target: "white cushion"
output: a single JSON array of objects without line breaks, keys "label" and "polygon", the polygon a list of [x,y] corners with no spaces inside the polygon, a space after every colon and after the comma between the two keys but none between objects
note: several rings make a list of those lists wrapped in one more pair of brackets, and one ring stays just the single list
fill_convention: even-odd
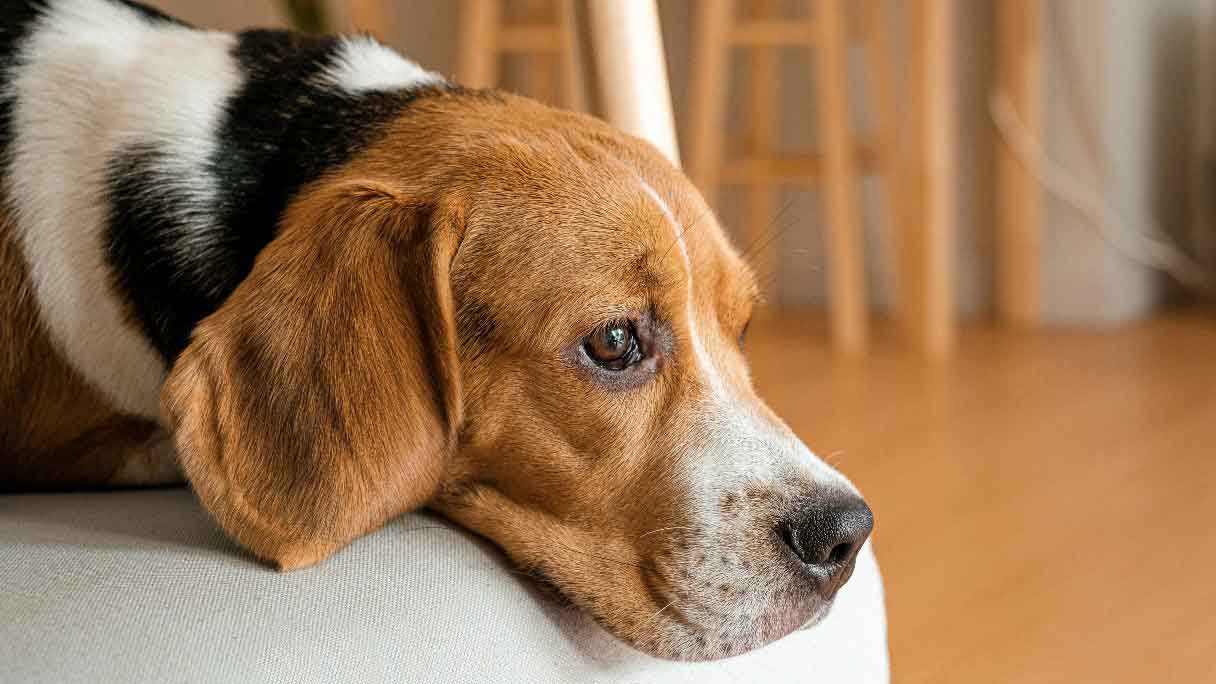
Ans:
[{"label": "white cushion", "polygon": [[743,656],[713,663],[676,663],[652,659],[616,641],[578,610],[560,605],[511,568],[502,555],[489,544],[431,515],[406,515],[313,568],[281,575],[249,559],[222,535],[185,489],[110,493],[0,497],[0,682],[427,682],[768,682],[887,682],[889,678],[881,580],[870,548],[863,550],[854,575],[825,623]]}]

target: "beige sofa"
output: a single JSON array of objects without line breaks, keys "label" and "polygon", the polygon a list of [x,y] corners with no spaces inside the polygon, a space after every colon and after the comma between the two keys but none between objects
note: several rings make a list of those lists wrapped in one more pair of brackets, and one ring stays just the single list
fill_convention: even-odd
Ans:
[{"label": "beige sofa", "polygon": [[445,682],[658,682],[736,683],[831,682],[865,683],[889,681],[882,585],[870,549],[863,550],[854,576],[825,623],[742,657],[711,663],[676,663],[652,659],[614,640],[576,609],[560,605],[511,568],[492,546],[430,515],[409,515],[362,539],[320,566],[282,575],[252,561],[223,537],[186,489],[91,494],[0,496],[0,683],[131,682]]}]

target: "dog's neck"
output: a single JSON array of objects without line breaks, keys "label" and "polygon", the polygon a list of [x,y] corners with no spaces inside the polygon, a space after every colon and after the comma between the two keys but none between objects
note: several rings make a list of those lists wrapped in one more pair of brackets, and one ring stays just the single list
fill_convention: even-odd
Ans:
[{"label": "dog's neck", "polygon": [[[27,252],[65,249],[48,238],[68,220],[78,222],[84,251],[95,247],[97,263],[64,264],[80,271],[66,277],[82,288],[112,288],[164,364],[169,365],[185,347],[195,324],[217,309],[250,270],[257,255],[274,235],[287,202],[304,186],[351,157],[375,137],[382,126],[419,98],[451,89],[451,85],[367,38],[311,37],[284,31],[256,30],[233,35],[196,30],[149,9],[119,0],[31,0],[19,16],[5,17],[0,32],[0,140],[6,195],[13,207]],[[65,311],[66,302],[83,301],[69,294],[59,300],[49,293],[42,306],[54,333],[56,314],[75,320],[101,311]],[[63,281],[64,274],[34,274],[46,281]],[[49,196],[47,182],[63,191]]]},{"label": "dog's neck", "polygon": [[[244,79],[240,88],[225,104],[223,117],[202,176],[183,183],[165,183],[164,172],[174,166],[167,150],[150,143],[130,145],[111,161],[106,180],[111,193],[110,255],[127,295],[133,300],[146,332],[169,361],[184,349],[194,324],[216,309],[248,273],[258,253],[273,236],[287,203],[301,188],[350,158],[414,100],[448,88],[440,83],[402,89],[346,92],[318,84],[320,77],[340,59],[341,41],[332,37],[310,37],[288,32],[257,30],[238,34],[234,56]],[[199,202],[192,194],[195,183],[214,187],[210,199]]]}]

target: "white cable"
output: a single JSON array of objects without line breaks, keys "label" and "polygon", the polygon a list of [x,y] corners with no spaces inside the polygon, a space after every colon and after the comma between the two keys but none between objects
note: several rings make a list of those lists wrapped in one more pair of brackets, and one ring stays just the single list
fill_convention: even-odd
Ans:
[{"label": "white cable", "polygon": [[1022,121],[1004,92],[993,90],[989,96],[989,111],[998,131],[1017,159],[1044,188],[1072,206],[1090,219],[1090,224],[1101,238],[1124,257],[1147,267],[1167,272],[1184,285],[1211,297],[1216,297],[1216,276],[1186,254],[1150,218],[1147,231],[1138,231],[1094,188],[1088,185],[1050,158]]}]

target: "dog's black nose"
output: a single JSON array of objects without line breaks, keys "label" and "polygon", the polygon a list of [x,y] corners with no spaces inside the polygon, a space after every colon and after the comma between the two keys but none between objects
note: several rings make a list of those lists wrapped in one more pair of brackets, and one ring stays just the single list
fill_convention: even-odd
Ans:
[{"label": "dog's black nose", "polygon": [[816,502],[803,508],[790,520],[782,524],[779,531],[784,542],[815,576],[819,583],[820,592],[830,599],[851,575],[856,556],[873,528],[873,514],[864,501],[856,496],[849,495]]}]

